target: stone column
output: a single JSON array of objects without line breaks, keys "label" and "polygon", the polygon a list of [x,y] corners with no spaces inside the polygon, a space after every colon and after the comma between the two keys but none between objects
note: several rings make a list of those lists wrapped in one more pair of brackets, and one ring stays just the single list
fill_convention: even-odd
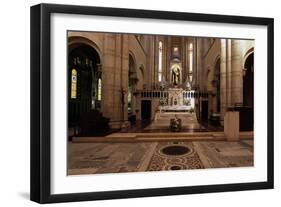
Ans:
[{"label": "stone column", "polygon": [[158,78],[158,73],[157,75],[158,69],[158,57],[159,51],[158,53],[159,44],[159,40],[156,35],[155,37],[154,35],[154,63],[153,72],[152,87],[153,85],[152,89],[154,90],[154,87],[157,82]]},{"label": "stone column", "polygon": [[227,71],[226,77],[227,81],[226,79],[226,87],[227,103],[227,107],[231,107],[231,39],[227,39],[226,46],[226,61],[227,59],[226,66],[226,73]]},{"label": "stone column", "polygon": [[103,56],[102,77],[102,93],[101,110],[104,116],[110,119],[110,121],[114,119],[113,101],[114,85],[112,81],[113,79],[114,81],[115,58],[115,34],[111,34],[108,33],[104,34]]},{"label": "stone column", "polygon": [[113,105],[111,106],[113,110],[113,115],[112,113],[113,118],[110,123],[112,128],[120,128],[122,124],[121,123],[123,119],[122,109],[121,94],[121,75],[122,51],[122,34],[116,34],[115,43],[115,66],[114,71],[111,72],[114,73],[114,78],[112,81],[112,82],[114,86],[114,90],[113,88],[114,93],[112,94],[113,98]]},{"label": "stone column", "polygon": [[[121,84],[120,82],[121,87],[120,94],[123,99],[124,100],[121,99],[122,106],[120,107],[124,110],[122,112],[123,118],[123,122],[121,127],[126,127],[129,125],[128,118],[128,85],[129,61],[129,36],[125,34],[122,35],[121,58]],[[123,97],[122,95],[123,92]]]},{"label": "stone column", "polygon": [[203,84],[205,80],[202,80],[203,76],[202,77],[203,65],[203,60],[204,62],[202,53],[203,47],[203,40],[202,38],[198,38],[197,41],[197,62],[196,60],[197,66],[197,83],[198,85],[200,90],[202,90],[203,86]]},{"label": "stone column", "polygon": [[[206,80],[203,78],[204,62],[203,51],[204,43],[203,38],[197,38],[197,42],[196,55],[197,59],[196,57],[197,79],[197,85],[199,87],[195,90],[201,91],[204,89],[204,85]],[[201,99],[200,97],[195,100],[197,100],[198,112],[198,118],[201,119],[202,106]],[[211,103],[209,101],[209,107]]]},{"label": "stone column", "polygon": [[166,68],[167,66],[166,71],[165,80],[168,82],[170,82],[170,68],[171,52],[171,36],[168,36],[167,39],[167,43],[168,41],[167,46],[167,59]]},{"label": "stone column", "polygon": [[162,54],[162,82],[163,80],[164,78],[165,80],[165,76],[167,68],[167,39],[164,35],[162,38],[163,47]]},{"label": "stone column", "polygon": [[145,70],[145,74],[146,80],[147,82],[145,83],[147,88],[145,89],[151,88],[151,87],[153,80],[153,76],[154,60],[154,45],[153,36],[149,35],[148,37],[147,35],[148,45],[147,55],[146,58],[147,58]]},{"label": "stone column", "polygon": [[226,74],[226,65],[227,61],[226,54],[226,39],[221,39],[221,50],[220,67],[220,119],[223,120],[226,110]]},{"label": "stone column", "polygon": [[128,35],[122,35],[110,34],[108,33],[104,35],[103,57],[102,80],[102,104],[101,106],[103,115],[111,120],[109,124],[113,128],[119,128],[124,126],[128,124],[128,105],[127,101],[128,89],[128,72],[129,68],[128,47]]},{"label": "stone column", "polygon": [[[198,83],[198,77],[197,72],[198,74],[197,63],[197,40],[196,37],[193,41],[193,72],[192,70],[193,74],[193,85],[197,85]],[[189,61],[188,64],[189,66]]]},{"label": "stone column", "polygon": [[228,111],[227,113],[226,111],[225,118],[224,129],[224,133],[226,137],[227,141],[239,141],[239,130],[240,132],[239,125],[239,112],[235,111]]},{"label": "stone column", "polygon": [[243,80],[242,59],[242,54],[241,41],[237,40],[232,40],[231,43],[231,101],[232,105],[243,103]]},{"label": "stone column", "polygon": [[181,46],[182,44],[181,51],[181,56],[182,70],[181,68],[182,72],[182,83],[185,83],[187,74],[186,71],[186,63],[185,65],[186,59],[186,44],[185,39],[183,36],[181,39]]}]

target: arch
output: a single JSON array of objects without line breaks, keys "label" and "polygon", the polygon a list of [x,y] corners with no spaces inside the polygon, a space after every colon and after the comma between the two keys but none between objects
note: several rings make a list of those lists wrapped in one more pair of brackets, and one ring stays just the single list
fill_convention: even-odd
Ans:
[{"label": "arch", "polygon": [[215,61],[214,67],[216,74],[220,73],[220,69],[219,71],[220,67],[220,57],[216,59],[216,63]]},{"label": "arch", "polygon": [[162,82],[163,70],[163,52],[164,44],[162,40],[159,40],[158,43],[158,49],[157,53],[158,59],[158,64],[157,62],[158,66],[157,72],[158,74],[157,73],[158,78],[158,82]]},{"label": "arch", "polygon": [[130,72],[136,72],[136,62],[137,64],[135,56],[133,52],[129,50],[129,65],[130,67],[130,64],[133,64],[131,66],[133,66],[133,68],[128,67],[130,68],[129,69],[129,70],[132,69],[134,70]]},{"label": "arch", "polygon": [[135,87],[135,86],[139,79],[137,75],[136,64],[134,56],[130,53],[129,54],[129,64],[128,79],[128,85],[130,85],[134,87]]},{"label": "arch", "polygon": [[[95,61],[93,62],[100,65],[101,63],[101,57],[97,50],[95,48],[88,44],[81,42],[75,44],[75,47],[72,47],[72,49],[68,51],[68,60],[70,65],[72,60],[71,58],[76,55],[78,56],[82,56],[84,57],[88,56],[90,60],[91,59]],[[69,47],[73,46],[74,45],[69,45]]]},{"label": "arch", "polygon": [[213,62],[209,64],[206,68],[206,76],[209,83],[208,84],[208,90],[212,90],[213,86],[211,85],[213,85],[213,81],[215,76],[216,65],[220,59],[222,57],[219,55],[217,55]]},{"label": "arch", "polygon": [[248,107],[253,108],[254,104],[254,53],[252,50],[247,56],[247,57],[244,62],[243,81],[243,105]]},{"label": "arch", "polygon": [[68,37],[68,53],[71,53],[71,51],[80,46],[84,44],[85,45],[87,45],[93,48],[94,49],[95,49],[98,54],[100,58],[100,64],[102,64],[102,58],[101,60],[102,54],[102,53],[100,49],[96,43],[89,39],[85,37],[77,36],[70,36],[72,37]]},{"label": "arch", "polygon": [[254,47],[253,47],[249,49],[245,54],[243,58],[243,64],[244,66],[247,59],[250,55],[254,53]]},{"label": "arch", "polygon": [[[82,120],[86,113],[90,112],[92,110],[100,110],[100,102],[97,98],[98,86],[98,79],[101,78],[100,67],[100,57],[96,49],[88,44],[77,42],[73,48],[68,51],[68,93],[69,107],[68,114],[69,124],[74,125],[78,124]],[[75,74],[72,72],[75,71]]]},{"label": "arch", "polygon": [[134,118],[131,118],[135,116],[135,96],[134,92],[136,89],[136,87],[138,80],[136,68],[136,64],[135,57],[129,50],[129,58],[128,65],[129,63],[128,80],[128,117],[130,120]]},{"label": "arch", "polygon": [[139,68],[141,72],[143,79],[144,81],[144,67],[142,63]]},{"label": "arch", "polygon": [[129,73],[135,73],[136,71],[136,62],[134,58],[130,53],[129,56]]},{"label": "arch", "polygon": [[216,65],[219,59],[220,61],[221,57],[220,55],[217,55],[216,58],[215,58],[212,66],[214,67],[211,67],[215,69]]},{"label": "arch", "polygon": [[141,83],[140,88],[143,89],[143,87],[145,80],[144,66],[142,63],[139,68],[140,74],[141,77],[139,77],[140,83],[140,85]]}]

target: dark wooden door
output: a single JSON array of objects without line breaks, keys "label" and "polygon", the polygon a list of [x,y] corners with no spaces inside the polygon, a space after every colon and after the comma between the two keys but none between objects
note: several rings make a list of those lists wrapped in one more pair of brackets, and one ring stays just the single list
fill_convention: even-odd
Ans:
[{"label": "dark wooden door", "polygon": [[202,106],[202,120],[206,121],[207,119],[208,121],[208,101],[203,101],[201,102]]},{"label": "dark wooden door", "polygon": [[151,118],[151,101],[149,100],[142,100],[141,103],[141,116],[142,120],[150,120]]}]

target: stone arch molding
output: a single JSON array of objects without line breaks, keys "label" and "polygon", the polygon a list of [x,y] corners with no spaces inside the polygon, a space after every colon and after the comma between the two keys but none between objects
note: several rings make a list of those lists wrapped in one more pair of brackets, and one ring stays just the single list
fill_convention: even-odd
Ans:
[{"label": "stone arch molding", "polygon": [[89,39],[84,37],[78,36],[70,36],[72,37],[68,37],[68,44],[69,52],[70,52],[74,49],[81,45],[81,44],[85,44],[95,49],[97,52],[99,56],[100,60],[100,64],[104,63],[103,62],[102,57],[102,53],[100,49],[96,43]]},{"label": "stone arch molding", "polygon": [[142,63],[139,68],[140,71],[143,79],[145,79],[144,74],[145,76],[144,69],[144,65]]},{"label": "stone arch molding", "polygon": [[[132,72],[137,72],[136,67],[137,69],[137,64],[135,56],[133,52],[131,51],[129,51],[129,56],[131,56],[133,60],[134,68],[133,67],[134,71]],[[130,69],[130,68],[129,67],[129,69]]]},{"label": "stone arch molding", "polygon": [[217,55],[212,65],[212,67],[215,71],[216,68],[215,68],[218,60],[221,60],[221,56],[219,55]]},{"label": "stone arch molding", "polygon": [[215,73],[217,61],[221,59],[221,56],[219,55],[217,55],[213,62],[209,65],[207,66],[205,71],[204,74],[208,81],[208,87],[207,85],[208,90],[211,90],[212,86],[212,82],[215,75]]},{"label": "stone arch molding", "polygon": [[254,47],[251,47],[245,54],[243,58],[243,64],[244,66],[247,59],[250,55],[254,53]]}]

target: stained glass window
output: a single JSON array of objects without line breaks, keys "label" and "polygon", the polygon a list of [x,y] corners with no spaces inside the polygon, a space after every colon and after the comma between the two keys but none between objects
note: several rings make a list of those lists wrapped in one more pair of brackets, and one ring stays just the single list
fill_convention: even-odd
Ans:
[{"label": "stained glass window", "polygon": [[131,113],[132,111],[132,86],[129,86],[128,89],[128,113]]},{"label": "stained glass window", "polygon": [[76,99],[77,97],[77,71],[76,69],[72,69],[71,74],[71,99]]},{"label": "stained glass window", "polygon": [[160,40],[158,50],[159,59],[158,60],[158,81],[161,82],[162,80],[162,66],[163,50],[163,44]]},{"label": "stained glass window", "polygon": [[193,70],[193,45],[191,42],[189,45],[189,71],[192,72]]},{"label": "stained glass window", "polygon": [[99,78],[98,81],[98,98],[97,96],[99,102],[100,100],[101,102],[101,89],[102,85],[101,78]]}]

